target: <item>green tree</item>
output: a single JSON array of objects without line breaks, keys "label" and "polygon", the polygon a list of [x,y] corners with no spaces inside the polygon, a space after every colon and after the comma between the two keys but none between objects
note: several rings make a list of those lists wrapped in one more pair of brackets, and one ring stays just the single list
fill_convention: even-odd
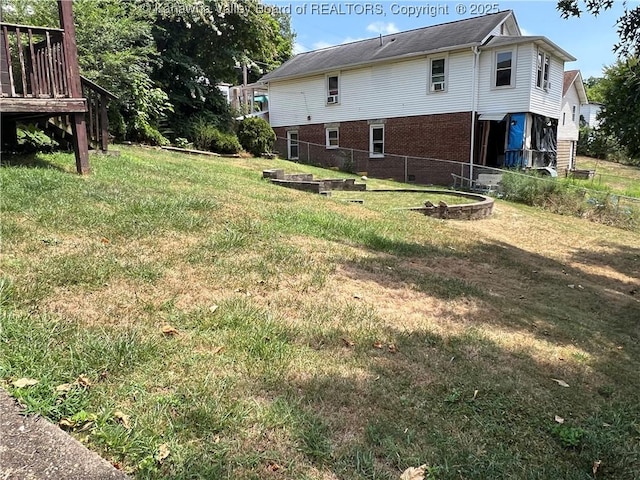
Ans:
[{"label": "green tree", "polygon": [[633,158],[640,158],[640,59],[636,57],[630,57],[624,60],[619,60],[612,66],[605,68],[602,87],[603,108],[599,116],[601,123],[601,129],[607,134],[614,136]]},{"label": "green tree", "polygon": [[603,99],[602,78],[600,77],[588,77],[584,82],[585,88],[589,102],[603,103],[604,97]]},{"label": "green tree", "polygon": [[176,117],[185,121],[172,122],[179,126],[187,126],[194,114],[205,115],[217,128],[228,130],[231,124],[228,106],[215,85],[220,81],[237,84],[242,81],[241,66],[246,65],[250,73],[250,81],[256,80],[267,70],[273,69],[291,56],[294,36],[290,29],[290,18],[271,8],[266,8],[260,0],[236,0],[232,2],[216,0],[160,0],[146,5],[155,15],[153,34],[162,58],[154,73],[154,79],[169,95],[171,102],[176,106]]},{"label": "green tree", "polygon": [[[628,2],[624,0],[623,3],[625,10],[623,14],[617,21],[617,31],[620,41],[612,47],[620,56],[625,57],[629,55],[634,56],[640,55],[640,4],[632,8],[629,8]],[[597,16],[603,11],[611,8],[614,4],[614,0],[558,0],[556,9],[560,11],[562,17],[566,19],[572,16],[579,17],[585,12],[581,8],[582,3],[587,13]]]}]

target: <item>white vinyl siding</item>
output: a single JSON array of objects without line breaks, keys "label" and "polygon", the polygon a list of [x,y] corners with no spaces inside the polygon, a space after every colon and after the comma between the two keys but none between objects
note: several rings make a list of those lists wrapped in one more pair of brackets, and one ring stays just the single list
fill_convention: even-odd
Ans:
[{"label": "white vinyl siding", "polygon": [[339,104],[326,105],[325,74],[293,80],[271,82],[269,86],[270,120],[272,127],[282,126],[327,123],[368,119],[401,117],[433,114],[467,112],[471,110],[471,91],[473,56],[470,50],[448,54],[446,63],[446,91],[428,95],[429,81],[429,59],[425,57],[350,70],[341,70],[339,80]]},{"label": "white vinyl siding", "polygon": [[[496,50],[485,50],[480,54],[478,88],[478,113],[510,113],[527,112],[529,108],[529,97],[532,84],[530,73],[533,68],[531,64],[532,60],[529,48],[519,45],[511,48],[513,52],[512,81],[513,87],[495,87]],[[502,52],[509,49],[501,48],[496,51]]]},{"label": "white vinyl siding", "polygon": [[[579,118],[576,112],[575,120],[572,119],[573,108],[578,108],[579,104],[579,96],[574,83],[570,88],[562,99],[562,103],[560,117],[561,120],[558,126],[558,140],[566,140],[577,141],[579,134]],[[563,125],[562,118],[565,120]]]},{"label": "white vinyl siding", "polygon": [[[275,81],[269,83],[270,122],[273,127],[300,125],[337,123],[345,121],[406,117],[435,114],[470,112],[472,108],[473,53],[469,50],[449,53],[445,60],[446,80],[446,91],[430,95],[430,60],[439,56],[427,56],[390,63],[339,71],[339,104],[326,105],[327,76],[323,74],[293,80]],[[512,77],[514,87],[495,88],[495,49],[482,50],[479,61],[477,91],[477,113],[504,113],[531,112],[557,119],[560,118],[560,105],[562,93],[563,62],[555,57],[551,58],[549,77],[551,86],[548,93],[536,87],[537,61],[538,47],[532,43],[522,43],[507,49],[514,51]],[[498,51],[508,50],[502,47]]]},{"label": "white vinyl siding", "polygon": [[550,87],[546,90],[536,87],[537,75],[537,54],[538,50],[536,46],[532,44],[524,48],[530,49],[536,61],[531,63],[532,68],[530,74],[531,76],[529,81],[531,86],[530,102],[529,111],[552,118],[561,120],[560,108],[562,100],[562,95],[564,71],[564,61],[550,54],[548,82]]}]

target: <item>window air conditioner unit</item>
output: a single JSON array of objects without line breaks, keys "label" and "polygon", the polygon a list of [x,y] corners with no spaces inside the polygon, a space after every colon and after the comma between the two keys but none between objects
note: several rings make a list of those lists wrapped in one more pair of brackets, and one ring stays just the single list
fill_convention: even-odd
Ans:
[{"label": "window air conditioner unit", "polygon": [[546,91],[550,90],[551,86],[551,85],[550,81],[544,81],[543,84],[543,89]]},{"label": "window air conditioner unit", "polygon": [[445,86],[444,82],[437,82],[432,84],[432,91],[443,91]]},{"label": "window air conditioner unit", "polygon": [[336,95],[332,95],[327,97],[327,103],[329,104],[333,104],[338,103],[338,96]]}]

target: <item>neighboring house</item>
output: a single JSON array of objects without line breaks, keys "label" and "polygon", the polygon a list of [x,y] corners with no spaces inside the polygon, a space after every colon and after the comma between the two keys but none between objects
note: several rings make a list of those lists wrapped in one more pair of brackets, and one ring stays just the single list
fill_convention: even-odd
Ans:
[{"label": "neighboring house", "polygon": [[[280,140],[279,149],[291,159],[305,155],[298,142],[309,142],[326,146],[312,161],[327,164],[340,147],[367,151],[367,159],[358,159],[353,169],[380,177],[407,178],[407,172],[389,157],[393,154],[443,159],[492,166],[523,166],[555,164],[556,133],[562,95],[564,63],[576,59],[546,38],[539,36],[523,36],[512,10],[418,29],[299,54],[262,78],[260,82],[269,86],[270,122]],[[460,167],[448,163],[421,168],[414,162],[408,176],[419,183],[450,184],[452,171],[460,172]]]},{"label": "neighboring house", "polygon": [[587,102],[587,97],[586,92],[581,74],[579,70],[564,71],[563,93],[558,130],[557,163],[557,170],[561,172],[575,168],[575,159],[577,143],[579,135],[580,119],[580,105]]},{"label": "neighboring house", "polygon": [[589,103],[586,102],[580,106],[580,112],[581,120],[588,126],[592,128],[599,128],[600,122],[597,117],[602,109],[602,104],[593,102]]}]

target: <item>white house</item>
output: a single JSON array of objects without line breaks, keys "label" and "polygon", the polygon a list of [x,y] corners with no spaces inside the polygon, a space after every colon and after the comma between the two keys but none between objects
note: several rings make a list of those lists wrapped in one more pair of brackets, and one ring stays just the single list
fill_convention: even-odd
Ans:
[{"label": "white house", "polygon": [[580,115],[582,119],[586,125],[592,128],[599,128],[600,123],[597,117],[602,109],[602,104],[593,102],[589,103],[586,102],[580,106]]},{"label": "white house", "polygon": [[558,127],[557,168],[560,172],[575,168],[575,162],[576,148],[579,135],[581,104],[587,103],[587,97],[586,92],[581,74],[579,70],[564,71],[563,93],[560,116]]},{"label": "white house", "polygon": [[[523,36],[512,10],[393,34],[299,54],[262,78],[260,82],[269,86],[270,122],[280,140],[279,147],[291,159],[305,156],[300,142],[323,145],[313,160],[320,163],[331,158],[341,148],[366,151],[365,158],[359,158],[355,171],[367,171],[370,176],[406,178],[408,174],[391,158],[391,154],[442,159],[482,165],[510,167],[556,165],[556,136],[563,90],[564,63],[576,59],[543,36]],[[450,183],[453,165],[444,163],[440,167],[421,168],[414,162],[409,176],[419,183]]]}]

